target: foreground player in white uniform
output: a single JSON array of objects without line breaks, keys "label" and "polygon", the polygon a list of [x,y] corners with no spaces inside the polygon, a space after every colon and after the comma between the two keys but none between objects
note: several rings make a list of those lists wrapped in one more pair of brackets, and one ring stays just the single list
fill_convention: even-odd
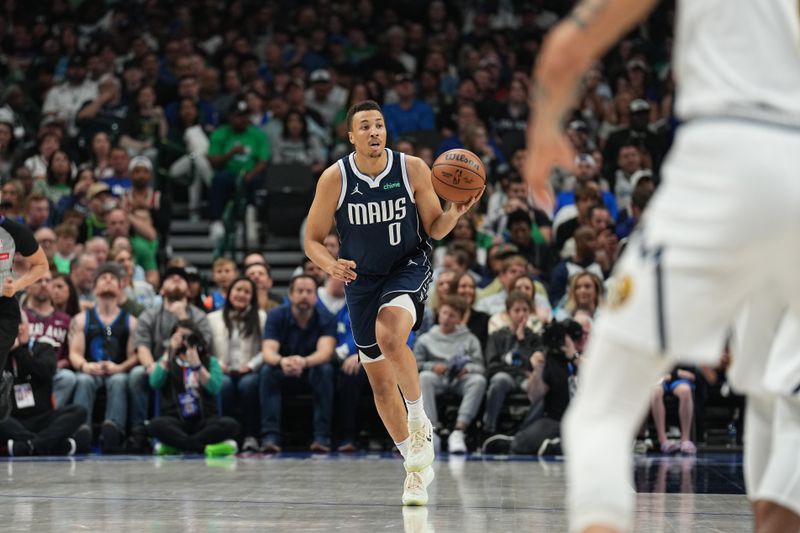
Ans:
[{"label": "foreground player in white uniform", "polygon": [[[786,302],[771,279],[750,301],[737,321],[732,340],[733,363],[728,373],[729,381],[736,390],[747,395],[745,419],[745,480],[749,498],[753,501],[757,532],[800,531],[800,463],[797,458],[800,447],[800,400],[798,396],[800,381],[800,321],[795,313],[787,312]],[[769,357],[746,357],[749,355],[769,353]]]},{"label": "foreground player in white uniform", "polygon": [[[610,305],[597,323],[581,378],[581,387],[565,419],[564,438],[567,457],[569,526],[576,531],[619,531],[632,529],[635,498],[630,486],[630,443],[646,410],[649,392],[660,376],[678,361],[710,365],[717,361],[727,330],[743,305],[751,301],[767,279],[773,282],[791,320],[800,315],[800,278],[795,271],[800,257],[800,185],[794,160],[800,148],[800,11],[797,0],[679,0],[674,69],[677,83],[676,112],[684,122],[663,171],[664,182],[615,273]],[[536,198],[547,207],[551,203],[547,181],[552,166],[570,167],[573,157],[561,124],[574,103],[581,75],[621,36],[650,12],[656,0],[584,0],[545,40],[535,73],[534,110],[529,136],[531,155],[525,170]],[[791,493],[791,479],[771,478],[769,470],[756,480],[759,484],[774,483],[783,497],[748,487],[756,501],[756,526],[759,531],[789,531],[800,508],[800,495]],[[762,455],[791,475],[797,471],[797,455],[779,457],[781,447]],[[784,410],[774,406],[774,417],[797,418],[797,403],[789,403]],[[751,358],[766,358],[765,348],[736,355],[744,365]],[[791,430],[782,430],[780,438],[758,439],[760,446],[771,446],[785,436],[798,439]]]}]

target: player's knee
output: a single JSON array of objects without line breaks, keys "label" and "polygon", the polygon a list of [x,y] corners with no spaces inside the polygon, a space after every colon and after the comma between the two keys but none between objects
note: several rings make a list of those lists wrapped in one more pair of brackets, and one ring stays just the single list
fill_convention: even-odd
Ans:
[{"label": "player's knee", "polygon": [[387,377],[374,378],[370,380],[371,387],[374,395],[381,398],[385,398],[398,393],[398,386],[396,380],[392,377]]},{"label": "player's knee", "polygon": [[662,386],[660,385],[659,385],[653,389],[652,396],[654,399],[659,400],[663,399],[664,395],[664,391]]},{"label": "player's knee", "polygon": [[379,324],[376,330],[376,339],[381,350],[385,357],[390,358],[390,359],[400,352],[405,346],[405,339],[396,332],[384,326]]}]

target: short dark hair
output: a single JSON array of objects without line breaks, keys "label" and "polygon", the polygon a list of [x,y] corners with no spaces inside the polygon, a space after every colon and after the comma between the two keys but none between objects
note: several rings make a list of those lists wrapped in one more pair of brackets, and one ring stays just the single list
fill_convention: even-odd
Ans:
[{"label": "short dark hair", "polygon": [[359,112],[372,110],[376,110],[382,114],[381,108],[379,104],[373,100],[365,100],[355,104],[351,106],[347,113],[346,117],[347,131],[352,131],[352,123],[354,115]]},{"label": "short dark hair", "polygon": [[314,284],[316,290],[319,286],[318,281],[312,276],[308,274],[299,274],[291,278],[289,286],[289,292],[292,292],[297,281],[302,279],[306,279],[311,280]]}]

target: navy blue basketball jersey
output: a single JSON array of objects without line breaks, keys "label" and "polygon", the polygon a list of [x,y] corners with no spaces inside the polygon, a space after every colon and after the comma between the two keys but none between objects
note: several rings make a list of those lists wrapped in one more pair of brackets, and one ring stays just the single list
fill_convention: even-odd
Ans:
[{"label": "navy blue basketball jersey", "polygon": [[342,182],[342,186],[335,217],[341,244],[339,257],[355,261],[357,273],[367,275],[387,275],[396,266],[404,266],[410,259],[427,253],[430,249],[428,238],[419,218],[412,189],[407,172],[405,154],[387,149],[387,166],[379,175],[373,178],[360,172],[355,163],[355,152],[338,160]]}]

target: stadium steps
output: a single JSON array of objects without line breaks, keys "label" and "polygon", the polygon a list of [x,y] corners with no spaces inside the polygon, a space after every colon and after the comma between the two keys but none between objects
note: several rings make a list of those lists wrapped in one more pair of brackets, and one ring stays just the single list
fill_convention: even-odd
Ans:
[{"label": "stadium steps", "polygon": [[[205,279],[211,280],[211,266],[213,259],[213,242],[208,238],[209,222],[204,220],[198,221],[192,221],[178,216],[171,222],[170,243],[173,256],[183,256],[193,265],[197,267]],[[267,242],[261,249],[269,260],[275,285],[274,291],[279,294],[285,294],[294,269],[301,264],[304,257],[298,238],[284,238],[270,237]],[[240,264],[244,256],[240,255],[234,259]],[[174,212],[182,213],[179,209]]]}]

